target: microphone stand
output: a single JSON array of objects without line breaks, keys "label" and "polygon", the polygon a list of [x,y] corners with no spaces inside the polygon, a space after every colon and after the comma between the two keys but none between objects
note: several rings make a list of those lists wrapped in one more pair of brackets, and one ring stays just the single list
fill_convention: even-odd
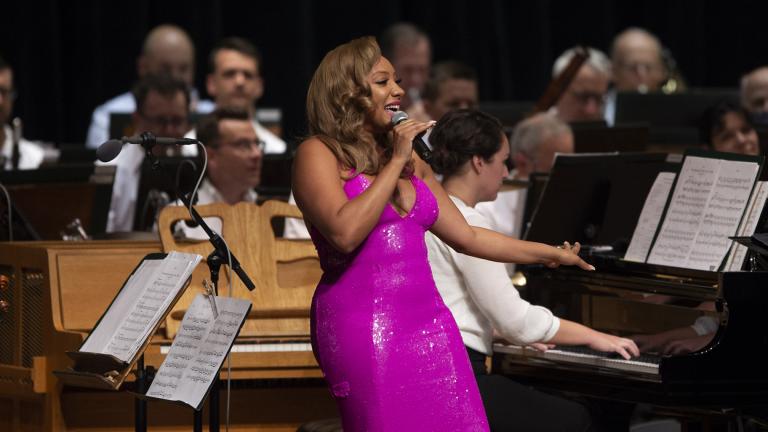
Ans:
[{"label": "microphone stand", "polygon": [[[218,295],[218,279],[221,265],[231,263],[231,267],[246,287],[251,291],[255,289],[255,285],[243,269],[235,256],[228,248],[221,236],[210,228],[194,207],[190,205],[191,195],[184,194],[177,191],[177,196],[189,211],[192,218],[205,232],[214,248],[207,258],[207,262],[214,291],[214,296]],[[217,375],[212,384],[209,394],[209,432],[218,432],[220,428],[219,413],[220,415],[219,390],[220,379]],[[202,411],[194,410],[193,429],[196,432],[202,432]],[[150,147],[145,147],[147,156],[152,160],[152,169],[160,169],[161,161],[153,155]]]}]

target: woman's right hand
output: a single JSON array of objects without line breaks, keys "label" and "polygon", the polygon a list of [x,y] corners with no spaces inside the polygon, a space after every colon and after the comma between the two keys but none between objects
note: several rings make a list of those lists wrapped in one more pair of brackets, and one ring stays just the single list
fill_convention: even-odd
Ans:
[{"label": "woman's right hand", "polygon": [[411,159],[413,148],[413,142],[416,136],[425,132],[435,124],[435,121],[422,122],[410,119],[406,119],[393,127],[393,150],[392,159],[401,161],[406,164]]},{"label": "woman's right hand", "polygon": [[591,348],[598,351],[607,352],[613,352],[617,353],[627,360],[640,355],[640,352],[637,346],[633,340],[612,335],[596,331],[595,331],[588,345]]}]

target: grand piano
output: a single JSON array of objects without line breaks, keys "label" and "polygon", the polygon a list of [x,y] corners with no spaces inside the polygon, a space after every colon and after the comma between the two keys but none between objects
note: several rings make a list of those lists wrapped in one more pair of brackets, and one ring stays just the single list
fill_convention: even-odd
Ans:
[{"label": "grand piano", "polygon": [[[768,337],[763,330],[762,317],[768,316],[768,271],[716,272],[626,261],[621,259],[656,171],[678,171],[677,161],[650,155],[637,155],[604,164],[595,157],[594,175],[585,174],[583,163],[589,165],[589,159],[573,160],[549,179],[569,184],[558,188],[555,196],[544,194],[528,228],[528,239],[553,243],[566,239],[607,246],[584,250],[585,259],[594,264],[598,271],[587,272],[571,268],[550,269],[532,265],[523,269],[526,285],[520,290],[529,301],[549,307],[557,315],[609,333],[624,335],[651,334],[691,325],[699,316],[708,315],[718,322],[718,329],[709,343],[698,351],[678,356],[662,356],[651,353],[628,361],[616,356],[592,351],[582,347],[558,347],[543,353],[530,348],[498,343],[494,346],[493,371],[536,386],[581,394],[594,398],[649,404],[676,412],[703,416],[712,413],[739,414],[752,407],[768,403],[768,371],[763,360],[768,352]],[[571,212],[558,226],[547,215],[563,215],[563,196]],[[702,306],[715,304],[715,310]]]},{"label": "grand piano", "polygon": [[[768,272],[726,272],[715,275],[717,279],[671,279],[669,275],[620,273],[605,269],[590,275],[576,271],[544,271],[528,274],[529,290],[552,290],[578,296],[583,303],[580,312],[572,312],[569,318],[604,331],[628,334],[647,332],[650,327],[666,330],[691,324],[700,311],[679,306],[649,304],[637,299],[632,290],[647,292],[647,284],[655,282],[653,293],[671,295],[690,288],[690,296],[698,300],[711,299],[716,302],[719,328],[709,343],[700,350],[687,354],[675,356],[645,355],[629,360],[579,347],[557,347],[544,353],[528,348],[499,344],[494,345],[493,371],[531,383],[606,399],[650,404],[687,410],[737,410],[768,402],[768,373],[763,360],[768,352],[768,339],[763,332],[761,318],[768,314],[768,293],[765,289],[768,279]],[[711,295],[695,295],[707,291],[712,291]],[[690,318],[680,320],[681,315]]]}]

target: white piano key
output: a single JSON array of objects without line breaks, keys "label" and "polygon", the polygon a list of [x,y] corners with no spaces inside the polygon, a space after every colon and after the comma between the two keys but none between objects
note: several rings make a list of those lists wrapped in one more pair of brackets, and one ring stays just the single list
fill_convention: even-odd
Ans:
[{"label": "white piano key", "polygon": [[[258,352],[307,352],[312,351],[311,343],[305,342],[293,342],[281,343],[237,343],[232,346],[231,352],[243,353]],[[170,345],[161,345],[160,350],[161,354],[167,354],[170,349]]]}]

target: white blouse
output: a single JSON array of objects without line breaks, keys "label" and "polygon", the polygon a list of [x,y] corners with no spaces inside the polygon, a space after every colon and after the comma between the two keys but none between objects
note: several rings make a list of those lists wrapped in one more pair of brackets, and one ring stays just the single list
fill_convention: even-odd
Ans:
[{"label": "white blouse", "polygon": [[[494,329],[504,338],[519,344],[549,341],[557,332],[561,322],[547,308],[532,305],[521,297],[509,278],[504,264],[473,257],[458,253],[432,234],[427,232],[426,242],[435,283],[445,303],[452,313],[462,334],[462,338],[466,346],[488,355],[492,355],[492,342]],[[473,208],[468,206],[457,198],[451,197],[470,225],[489,229],[490,224],[488,220]]]}]

